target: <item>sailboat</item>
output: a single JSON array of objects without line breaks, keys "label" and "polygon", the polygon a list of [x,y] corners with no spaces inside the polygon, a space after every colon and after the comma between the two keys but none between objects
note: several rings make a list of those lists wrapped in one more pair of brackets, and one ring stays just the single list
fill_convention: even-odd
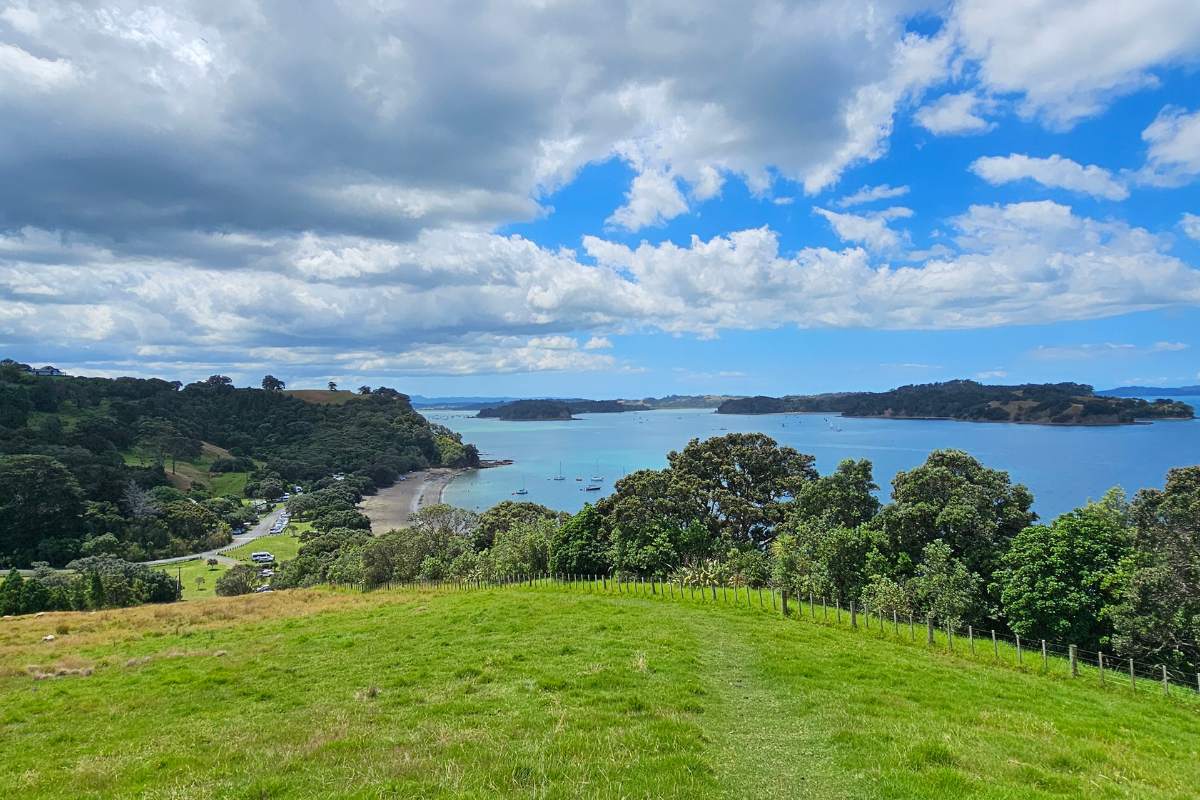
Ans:
[{"label": "sailboat", "polygon": [[565,480],[562,470],[562,462],[560,461],[559,467],[558,474],[551,479],[559,482]]},{"label": "sailboat", "polygon": [[[603,481],[603,477],[599,475],[598,461],[597,459],[596,466],[596,474],[593,475],[591,479],[592,483],[597,483]],[[591,490],[590,488],[587,490]]]},{"label": "sailboat", "polygon": [[514,495],[527,495],[528,491],[525,486],[525,482],[522,478],[522,484],[521,488],[513,492]]}]

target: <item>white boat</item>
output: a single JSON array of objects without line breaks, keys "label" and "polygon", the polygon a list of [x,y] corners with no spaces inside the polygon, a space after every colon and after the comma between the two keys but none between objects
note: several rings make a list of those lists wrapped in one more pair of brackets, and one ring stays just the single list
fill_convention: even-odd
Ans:
[{"label": "white boat", "polygon": [[560,461],[558,474],[552,478],[552,480],[561,481],[565,480],[562,470],[562,462]]}]

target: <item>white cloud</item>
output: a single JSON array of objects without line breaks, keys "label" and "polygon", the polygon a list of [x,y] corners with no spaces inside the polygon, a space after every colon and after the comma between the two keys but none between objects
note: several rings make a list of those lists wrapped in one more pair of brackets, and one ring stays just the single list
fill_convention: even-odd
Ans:
[{"label": "white cloud", "polygon": [[970,170],[993,185],[1029,179],[1049,188],[1060,188],[1112,200],[1123,200],[1129,196],[1129,190],[1106,169],[1092,165],[1085,166],[1056,154],[1045,158],[1033,157],[1022,154],[1012,154],[1008,156],[981,157],[971,164]]},{"label": "white cloud", "polygon": [[1200,215],[1185,212],[1182,216],[1179,224],[1186,235],[1195,240],[1200,241]]},{"label": "white cloud", "polygon": [[16,93],[24,91],[37,92],[48,92],[71,85],[77,79],[77,73],[71,62],[61,59],[52,59],[40,58],[19,47],[0,42],[0,88],[10,93]]},{"label": "white cloud", "polygon": [[1147,163],[1138,174],[1139,180],[1150,185],[1163,186],[1179,186],[1194,180],[1200,173],[1200,110],[1190,113],[1178,107],[1168,106],[1162,109],[1155,119],[1142,133],[1142,139],[1148,144]]},{"label": "white cloud", "polygon": [[843,241],[862,244],[872,251],[880,252],[893,250],[907,241],[907,236],[892,229],[888,224],[890,220],[912,217],[912,211],[904,207],[894,207],[864,215],[835,212],[815,206],[814,212],[825,218]]},{"label": "white cloud", "polygon": [[1192,0],[1141,0],[1137,3],[1090,0],[1066,3],[1059,0],[1025,0],[1019,3],[998,3],[993,0],[961,0],[954,7],[949,25],[969,58],[978,63],[979,80],[990,92],[1019,94],[1018,111],[1026,117],[1038,117],[1055,127],[1065,128],[1104,109],[1113,98],[1157,82],[1154,70],[1163,66],[1194,63],[1200,54],[1200,4]]},{"label": "white cloud", "polygon": [[1147,345],[1140,345],[1125,343],[1108,343],[1055,346],[1038,346],[1030,353],[1034,358],[1045,360],[1080,360],[1098,358],[1125,357],[1133,357],[1184,351],[1190,346],[1181,342],[1160,341]]},{"label": "white cloud", "polygon": [[909,194],[910,188],[905,185],[895,187],[885,184],[872,186],[864,186],[855,192],[839,199],[835,204],[839,208],[847,208],[884,199],[891,199]]},{"label": "white cloud", "polygon": [[982,381],[991,380],[1003,379],[1008,377],[1008,372],[1000,367],[995,369],[983,371],[976,373],[975,378]]},{"label": "white cloud", "polygon": [[588,350],[609,349],[613,347],[612,341],[608,337],[602,336],[593,336],[584,344],[584,349]]},{"label": "white cloud", "polygon": [[688,211],[688,203],[680,191],[673,176],[661,169],[643,172],[635,177],[626,196],[626,204],[613,212],[606,222],[630,231],[636,231],[648,226],[658,226]]},{"label": "white cloud", "polygon": [[943,95],[934,102],[919,109],[914,116],[917,123],[936,135],[955,135],[984,133],[995,126],[981,115],[994,107],[991,102],[980,97],[974,92]]}]

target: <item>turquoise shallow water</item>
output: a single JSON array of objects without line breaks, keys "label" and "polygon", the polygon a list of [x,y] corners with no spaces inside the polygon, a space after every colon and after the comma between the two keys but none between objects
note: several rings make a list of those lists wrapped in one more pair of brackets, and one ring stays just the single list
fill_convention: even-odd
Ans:
[{"label": "turquoise shallow water", "polygon": [[[1153,424],[1091,428],[944,421],[858,419],[827,415],[718,416],[708,409],[584,415],[570,422],[512,422],[473,418],[474,412],[426,410],[424,415],[463,434],[488,459],[513,459],[514,465],[464,474],[447,487],[446,502],[479,511],[506,499],[524,499],[571,512],[609,492],[615,479],[634,469],[665,466],[667,451],[683,447],[689,440],[736,432],[762,431],[782,443],[815,456],[818,469],[825,474],[844,458],[870,458],[884,498],[894,474],[922,463],[931,450],[948,447],[966,450],[991,467],[1006,470],[1035,493],[1037,513],[1047,519],[1100,496],[1110,487],[1118,484],[1131,493],[1142,487],[1161,487],[1168,468],[1200,463],[1200,421],[1172,421]],[[601,492],[584,492],[581,488],[596,473],[603,478]],[[566,481],[553,481],[561,462]],[[520,498],[512,494],[523,486],[529,491]]]}]

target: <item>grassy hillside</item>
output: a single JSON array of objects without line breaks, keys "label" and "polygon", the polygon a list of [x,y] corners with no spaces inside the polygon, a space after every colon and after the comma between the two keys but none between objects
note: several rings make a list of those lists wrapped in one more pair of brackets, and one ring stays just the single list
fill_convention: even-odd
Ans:
[{"label": "grassy hillside", "polygon": [[[1200,717],[1194,703],[1089,680],[1048,677],[982,663],[869,633],[792,620],[752,608],[512,587],[463,593],[384,591],[366,595],[310,590],[86,614],[62,613],[0,621],[0,791],[19,797],[703,797],[914,798],[1191,797],[1200,780]],[[38,680],[58,668],[79,673]]]},{"label": "grassy hillside", "polygon": [[309,403],[320,405],[343,405],[358,396],[355,392],[347,390],[335,390],[301,389],[299,390],[285,390],[285,394],[302,400]]}]

